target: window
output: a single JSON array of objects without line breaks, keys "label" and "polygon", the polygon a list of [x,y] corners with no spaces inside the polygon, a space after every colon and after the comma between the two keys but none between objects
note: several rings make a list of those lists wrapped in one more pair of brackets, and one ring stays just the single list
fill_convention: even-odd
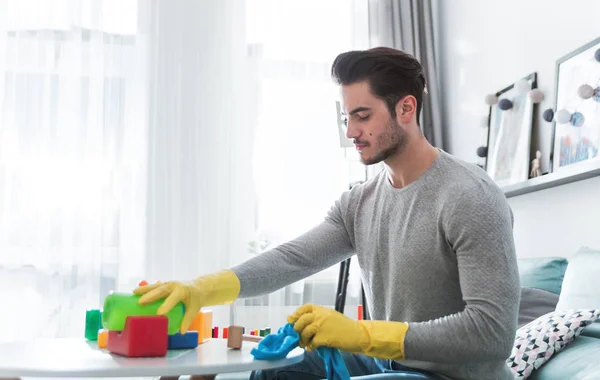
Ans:
[{"label": "window", "polygon": [[[248,49],[256,75],[257,114],[254,165],[258,199],[258,221],[257,242],[268,242],[267,249],[293,238],[321,222],[334,202],[350,185],[349,164],[339,142],[336,102],[339,98],[339,89],[330,78],[330,67],[336,55],[344,51],[365,47],[367,24],[366,2],[341,0],[323,1],[284,2],[273,0],[246,0]],[[339,267],[335,266],[275,293],[237,303],[246,307],[236,307],[236,324],[273,325],[284,320],[287,314],[303,303],[312,302],[334,306]],[[347,312],[355,317],[352,305],[357,305],[360,288],[356,281],[356,265],[353,265],[354,282],[350,284]]]},{"label": "window", "polygon": [[[140,93],[144,92],[143,74],[145,41],[137,35],[137,1],[8,1],[0,2],[4,13],[0,25],[0,287],[9,294],[2,294],[6,308],[22,310],[19,315],[3,315],[0,319],[0,336],[2,340],[22,339],[31,336],[58,336],[80,331],[84,322],[79,311],[97,305],[109,291],[137,276],[128,263],[142,257],[145,239],[143,225],[145,200],[145,105]],[[35,328],[26,332],[13,326],[24,323]]]}]

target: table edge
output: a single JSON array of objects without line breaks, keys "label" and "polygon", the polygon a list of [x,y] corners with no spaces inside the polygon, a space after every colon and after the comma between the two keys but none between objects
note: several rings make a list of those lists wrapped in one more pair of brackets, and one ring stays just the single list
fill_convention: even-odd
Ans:
[{"label": "table edge", "polygon": [[299,363],[304,360],[304,351],[300,348],[295,348],[292,352],[298,350],[302,351],[296,355],[277,360],[256,360],[252,363],[236,364],[231,365],[232,370],[227,370],[227,365],[218,365],[198,366],[190,365],[174,367],[130,367],[111,368],[104,370],[74,370],[70,371],[29,369],[19,368],[6,368],[0,369],[0,379],[7,377],[118,377],[141,376],[173,376],[196,375],[213,375],[225,373],[232,373],[277,368]]}]

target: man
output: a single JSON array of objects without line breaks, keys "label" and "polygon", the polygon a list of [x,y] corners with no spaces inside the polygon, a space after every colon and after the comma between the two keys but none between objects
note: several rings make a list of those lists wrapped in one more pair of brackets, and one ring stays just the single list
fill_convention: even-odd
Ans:
[{"label": "man", "polygon": [[164,313],[180,301],[187,306],[182,328],[184,332],[200,307],[231,302],[237,298],[255,296],[273,291],[313,274],[356,254],[360,265],[371,321],[355,321],[333,310],[314,305],[304,305],[287,319],[301,335],[301,346],[309,349],[302,363],[284,369],[254,373],[255,378],[286,378],[317,379],[325,377],[323,363],[314,350],[320,346],[334,347],[342,351],[351,376],[394,371],[405,371],[420,379],[512,379],[505,361],[510,354],[516,330],[520,288],[512,230],[513,216],[503,194],[491,179],[478,167],[461,161],[430,145],[421,132],[418,121],[426,86],[422,68],[418,61],[404,52],[387,48],[346,52],[335,58],[331,75],[340,84],[347,125],[347,137],[353,140],[364,164],[384,163],[384,169],[372,179],[345,192],[332,208],[323,222],[303,235],[235,267],[185,283],[175,282],[135,289],[144,303],[167,297],[158,313]]}]

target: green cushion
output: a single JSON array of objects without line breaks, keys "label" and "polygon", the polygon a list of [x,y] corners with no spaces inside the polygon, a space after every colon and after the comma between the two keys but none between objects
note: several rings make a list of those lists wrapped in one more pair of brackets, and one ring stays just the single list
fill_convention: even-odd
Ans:
[{"label": "green cushion", "polygon": [[542,258],[524,258],[518,260],[518,264],[521,286],[545,290],[556,294],[560,294],[563,279],[568,263],[567,258],[555,257],[546,257]]},{"label": "green cushion", "polygon": [[571,343],[560,352],[552,356],[549,361],[533,372],[528,379],[533,380],[555,380],[578,379],[600,379],[600,361],[596,360],[600,355],[600,339],[580,335]]},{"label": "green cushion", "polygon": [[597,320],[597,321],[593,323],[588,326],[581,332],[581,336],[585,336],[592,337],[600,339],[600,321]]}]

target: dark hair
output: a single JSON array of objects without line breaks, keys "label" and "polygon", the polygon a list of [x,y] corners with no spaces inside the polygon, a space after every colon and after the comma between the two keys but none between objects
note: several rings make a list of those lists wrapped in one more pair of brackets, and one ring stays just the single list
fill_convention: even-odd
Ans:
[{"label": "dark hair", "polygon": [[367,50],[345,52],[337,56],[332,65],[331,75],[335,83],[345,85],[367,80],[372,91],[375,96],[385,101],[392,117],[396,117],[395,107],[398,101],[404,96],[411,95],[416,98],[417,106],[416,120],[418,124],[423,99],[423,95],[426,91],[426,82],[421,64],[411,55],[400,50],[384,47],[378,47]]}]

